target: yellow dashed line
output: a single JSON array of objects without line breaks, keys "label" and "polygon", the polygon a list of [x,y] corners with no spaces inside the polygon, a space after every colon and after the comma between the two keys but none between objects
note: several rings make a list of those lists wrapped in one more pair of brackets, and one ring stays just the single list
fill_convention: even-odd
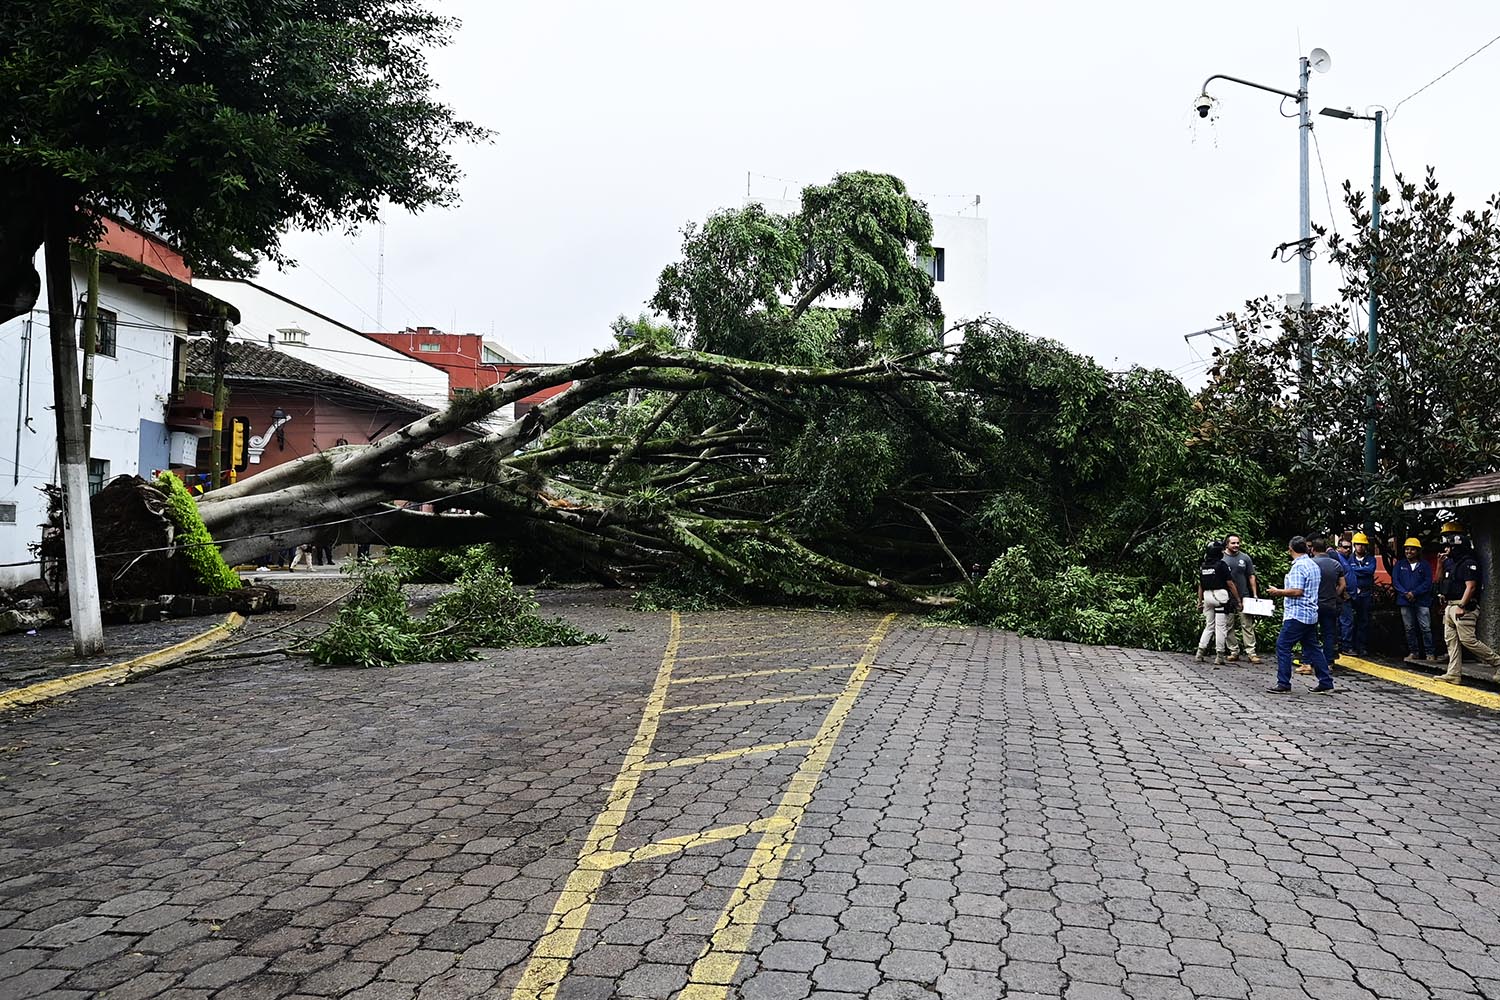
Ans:
[{"label": "yellow dashed line", "polygon": [[575,955],[579,939],[595,897],[608,869],[597,864],[596,855],[610,856],[643,772],[640,766],[650,754],[667,695],[681,633],[680,616],[671,611],[669,639],[634,740],[626,755],[602,812],[598,815],[581,849],[578,864],[566,882],[513,995],[513,1000],[552,1000]]},{"label": "yellow dashed line", "polygon": [[732,708],[820,700],[832,700],[840,696],[836,693],[782,696],[677,706],[663,710],[663,714],[673,714],[690,712],[713,711]]},{"label": "yellow dashed line", "polygon": [[135,675],[168,665],[175,659],[218,642],[243,626],[245,619],[238,613],[230,613],[223,622],[183,641],[123,662],[46,681],[16,689],[0,692],[0,712],[24,706],[37,704],[67,693],[98,685],[124,681]]},{"label": "yellow dashed line", "polygon": [[1345,654],[1340,654],[1338,661],[1339,666],[1401,685],[1492,710],[1500,711],[1500,694],[1439,681],[1434,678],[1397,668],[1388,667]]},{"label": "yellow dashed line", "polygon": [[779,668],[710,675],[683,677],[674,678],[671,683],[676,685],[711,682],[760,677],[853,668],[854,663],[838,663],[801,667]]},{"label": "yellow dashed line", "polygon": [[679,995],[680,1000],[727,1000],[732,981],[749,947],[751,938],[792,847],[798,827],[816,785],[831,756],[835,744],[866,678],[878,649],[896,615],[888,615],[866,645],[864,653],[813,741],[814,747],[793,776],[773,816],[787,820],[786,826],[769,829],[763,834],[740,881],[721,914],[709,944],[691,969],[689,983]]},{"label": "yellow dashed line", "polygon": [[664,761],[653,761],[639,765],[642,771],[651,771],[672,768],[695,766],[706,763],[735,759],[740,757],[775,753],[783,750],[809,747],[813,745],[812,740],[797,740],[784,742],[758,745],[696,756],[686,756]]}]

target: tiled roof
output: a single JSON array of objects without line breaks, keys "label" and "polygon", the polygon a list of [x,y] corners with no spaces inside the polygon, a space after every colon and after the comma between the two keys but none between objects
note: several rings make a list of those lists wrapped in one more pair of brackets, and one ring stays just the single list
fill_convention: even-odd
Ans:
[{"label": "tiled roof", "polygon": [[[227,345],[226,379],[233,382],[288,383],[312,389],[320,393],[419,415],[434,413],[433,408],[413,400],[365,384],[322,368],[286,353],[256,344],[231,340]],[[188,374],[197,377],[213,377],[212,341],[206,337],[189,341],[187,361]]]},{"label": "tiled roof", "polygon": [[1461,482],[1431,494],[1416,499],[1404,505],[1406,509],[1442,509],[1496,502],[1500,502],[1500,472],[1494,472]]}]

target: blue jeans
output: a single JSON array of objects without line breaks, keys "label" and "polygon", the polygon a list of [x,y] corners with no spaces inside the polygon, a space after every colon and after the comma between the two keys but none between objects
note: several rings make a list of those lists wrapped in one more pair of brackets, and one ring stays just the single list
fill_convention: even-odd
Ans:
[{"label": "blue jeans", "polygon": [[1339,648],[1338,640],[1340,621],[1340,611],[1336,608],[1328,611],[1320,610],[1318,626],[1321,644],[1326,661],[1331,665],[1337,660]]},{"label": "blue jeans", "polygon": [[1438,655],[1431,629],[1431,608],[1426,606],[1407,605],[1399,607],[1406,633],[1406,641],[1410,655],[1419,657],[1425,655],[1430,657]]},{"label": "blue jeans", "polygon": [[1277,667],[1277,684],[1282,687],[1290,687],[1292,672],[1292,660],[1293,648],[1300,644],[1303,657],[1313,668],[1320,688],[1332,688],[1334,684],[1332,675],[1319,640],[1317,623],[1306,623],[1287,618],[1283,624],[1276,643]]},{"label": "blue jeans", "polygon": [[1373,595],[1366,594],[1352,598],[1348,603],[1352,608],[1352,651],[1357,655],[1364,655],[1368,650],[1372,619],[1373,603]]},{"label": "blue jeans", "polygon": [[1338,651],[1353,651],[1353,634],[1354,612],[1352,599],[1344,601],[1340,606],[1339,615],[1339,636]]}]

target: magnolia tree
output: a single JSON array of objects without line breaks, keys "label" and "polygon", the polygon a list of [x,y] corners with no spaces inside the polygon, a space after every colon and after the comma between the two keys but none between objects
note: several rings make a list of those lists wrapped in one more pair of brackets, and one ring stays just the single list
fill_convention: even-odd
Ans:
[{"label": "magnolia tree", "polygon": [[[1339,304],[1298,314],[1260,298],[1230,317],[1238,331],[1237,345],[1220,353],[1201,399],[1199,438],[1206,446],[1252,458],[1286,477],[1286,493],[1274,520],[1287,531],[1319,525],[1339,528],[1363,523],[1366,507],[1385,535],[1403,536],[1415,528],[1400,507],[1406,500],[1500,467],[1500,409],[1494,405],[1494,381],[1500,362],[1500,199],[1492,198],[1479,210],[1460,211],[1429,170],[1420,184],[1398,180],[1396,192],[1383,191],[1379,237],[1371,236],[1368,198],[1345,184],[1345,201],[1354,224],[1353,235],[1323,234],[1325,247],[1344,275]],[[1374,389],[1378,468],[1373,482],[1363,475],[1367,396]],[[1373,357],[1367,349],[1367,306],[1372,273],[1378,304],[1379,346]],[[1298,378],[1298,360],[1305,347],[1313,352],[1314,374],[1308,382]]]}]

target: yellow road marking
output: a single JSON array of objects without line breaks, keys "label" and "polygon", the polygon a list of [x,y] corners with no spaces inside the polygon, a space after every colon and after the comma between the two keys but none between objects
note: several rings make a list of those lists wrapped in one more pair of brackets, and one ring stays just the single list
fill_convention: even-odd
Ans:
[{"label": "yellow road marking", "polygon": [[709,675],[682,677],[674,678],[671,683],[675,685],[712,682],[738,679],[852,668],[854,663],[836,663],[802,667],[778,668]]},{"label": "yellow road marking", "polygon": [[[726,636],[722,634],[697,638],[683,639],[681,646],[730,641],[741,642],[764,641],[780,639],[796,639],[800,637],[800,633],[771,633],[748,635],[734,635]],[[847,637],[852,639],[863,634],[858,632],[833,631],[820,633],[823,638],[836,638]],[[859,645],[864,640],[860,639],[850,645]]]},{"label": "yellow road marking", "polygon": [[591,863],[608,870],[636,861],[649,860],[671,855],[693,848],[738,838],[750,833],[763,833],[770,830],[785,827],[788,822],[785,818],[773,815],[750,823],[733,824],[685,835],[652,842],[628,851],[617,851],[596,855]]},{"label": "yellow road marking", "polygon": [[1339,654],[1338,665],[1391,682],[1492,710],[1500,711],[1500,694],[1439,681],[1434,678],[1397,668],[1388,667],[1345,654]]},{"label": "yellow road marking", "polygon": [[[759,656],[774,656],[786,654],[803,653],[814,651],[806,647],[799,648],[756,650],[714,654],[709,654],[681,657],[678,662],[692,662],[708,660],[741,658]],[[837,643],[822,648],[833,649],[855,648],[863,644],[859,642]]]},{"label": "yellow road marking", "polygon": [[634,740],[626,755],[603,810],[597,817],[580,851],[579,863],[566,882],[513,995],[513,1000],[552,1000],[571,963],[595,897],[608,869],[595,864],[594,856],[611,854],[642,776],[641,764],[649,757],[666,699],[681,635],[681,618],[676,611],[670,613],[670,632],[668,642]]},{"label": "yellow road marking", "polygon": [[813,740],[814,746],[792,778],[773,816],[787,820],[785,825],[767,830],[762,836],[741,879],[722,912],[710,942],[691,969],[689,983],[679,995],[679,1000],[727,1000],[731,983],[749,947],[751,937],[793,845],[798,826],[855,701],[869,673],[876,653],[895,617],[894,613],[886,617],[866,644],[865,651]]},{"label": "yellow road marking", "polygon": [[669,760],[648,762],[640,765],[640,770],[651,771],[669,768],[685,767],[755,755],[776,753],[782,750],[809,747],[813,745],[811,740],[797,740],[777,743],[763,744],[701,755],[681,757]]},{"label": "yellow road marking", "polygon": [[689,712],[710,711],[731,708],[819,700],[832,700],[840,696],[836,693],[782,696],[677,706],[663,710],[663,714],[673,714]]},{"label": "yellow road marking", "polygon": [[168,665],[175,659],[218,642],[243,626],[245,619],[238,613],[230,613],[223,622],[176,644],[115,664],[77,673],[0,693],[0,712],[19,707],[41,703],[57,696],[97,685],[125,681],[135,675]]},{"label": "yellow road marking", "polygon": [[[837,665],[854,669],[842,692],[665,708],[683,628],[678,613],[672,612],[670,637],[636,735],[604,806],[581,848],[578,863],[566,883],[512,995],[512,1000],[553,1000],[573,961],[590,910],[608,872],[630,862],[670,855],[696,847],[756,833],[762,835],[747,869],[718,922],[713,937],[693,968],[692,980],[680,997],[727,999],[729,983],[737,971],[756,922],[788,856],[800,821],[879,647],[896,616],[892,613],[881,621],[858,663]],[[626,852],[614,848],[643,774],[652,770],[802,746],[811,750],[794,774],[772,815],[750,823],[734,824],[653,842]],[[751,747],[670,761],[647,762],[664,713],[830,698],[836,700],[813,739]]]}]

